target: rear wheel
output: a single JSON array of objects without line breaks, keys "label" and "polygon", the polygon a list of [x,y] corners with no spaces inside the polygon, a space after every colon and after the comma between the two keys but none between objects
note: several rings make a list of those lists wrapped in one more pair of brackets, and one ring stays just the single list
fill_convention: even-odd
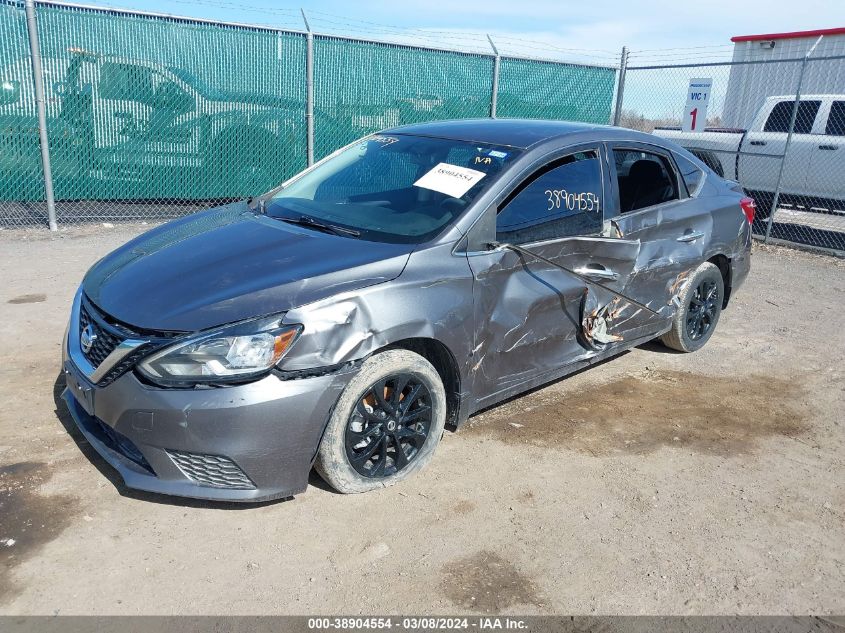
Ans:
[{"label": "rear wheel", "polygon": [[340,398],[328,425],[319,449],[315,467],[324,480],[341,493],[359,493],[391,485],[406,479],[424,467],[431,459],[444,430],[446,414],[445,390],[437,371],[425,358],[406,350],[390,350],[373,356],[364,362],[359,372],[349,383]]},{"label": "rear wheel", "polygon": [[663,344],[673,349],[684,352],[693,352],[703,347],[712,335],[720,318],[724,296],[724,282],[720,271],[713,263],[705,262],[696,269],[679,296],[680,307],[676,312],[670,331],[660,337]]}]

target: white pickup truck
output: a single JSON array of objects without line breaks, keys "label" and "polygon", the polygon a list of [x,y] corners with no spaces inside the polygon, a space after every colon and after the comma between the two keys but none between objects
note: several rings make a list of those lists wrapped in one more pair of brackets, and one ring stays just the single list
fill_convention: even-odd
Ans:
[{"label": "white pickup truck", "polygon": [[[298,101],[269,94],[228,93],[209,85],[186,70],[146,60],[120,58],[71,48],[65,57],[43,57],[47,111],[57,195],[62,198],[201,199],[239,197],[264,191],[291,174],[287,156],[304,156],[304,111]],[[33,176],[40,174],[40,155],[34,93],[28,57],[0,69],[0,194],[15,200],[37,199],[44,193]],[[32,191],[21,188],[26,182],[36,185]]]},{"label": "white pickup truck", "polygon": [[[701,132],[682,132],[679,128],[657,127],[653,134],[672,140],[690,151],[721,176],[738,181],[757,202],[757,219],[766,219],[770,213],[780,168],[780,158],[785,152],[795,95],[767,97],[748,129],[706,128]],[[831,211],[845,211],[845,95],[802,95],[797,109],[792,140],[785,159],[779,204]]]}]

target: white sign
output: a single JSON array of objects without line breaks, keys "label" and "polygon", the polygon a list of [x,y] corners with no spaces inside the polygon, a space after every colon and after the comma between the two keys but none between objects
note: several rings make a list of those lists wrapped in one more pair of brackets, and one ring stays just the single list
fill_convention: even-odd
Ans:
[{"label": "white sign", "polygon": [[420,187],[440,192],[452,197],[460,198],[476,183],[482,179],[486,174],[469,168],[457,166],[446,163],[440,163],[415,182],[414,186]]},{"label": "white sign", "polygon": [[712,78],[694,78],[690,80],[689,86],[687,91],[686,102],[682,124],[682,131],[687,132],[698,132],[703,131],[706,125],[707,111],[709,101],[712,87]]}]

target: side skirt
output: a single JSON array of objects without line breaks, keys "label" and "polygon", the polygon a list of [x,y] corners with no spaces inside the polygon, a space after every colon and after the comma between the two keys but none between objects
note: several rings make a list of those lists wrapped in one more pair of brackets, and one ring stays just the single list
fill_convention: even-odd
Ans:
[{"label": "side skirt", "polygon": [[467,415],[457,420],[456,427],[460,428],[472,414],[532,389],[552,382],[622,353],[632,348],[655,339],[668,331],[671,327],[671,319],[660,330],[632,339],[620,342],[601,352],[589,352],[562,367],[554,369],[506,389],[477,400],[473,407],[468,407]]}]

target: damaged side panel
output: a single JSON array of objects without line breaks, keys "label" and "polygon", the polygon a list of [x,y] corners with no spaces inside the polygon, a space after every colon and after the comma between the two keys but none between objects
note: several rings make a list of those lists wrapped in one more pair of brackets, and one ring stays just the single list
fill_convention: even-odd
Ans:
[{"label": "damaged side panel", "polygon": [[306,324],[304,330],[295,344],[295,353],[285,357],[278,367],[284,371],[290,371],[332,366],[363,358],[379,349],[402,340],[413,338],[435,339],[447,347],[460,365],[468,358],[473,339],[472,275],[465,256],[452,255],[453,244],[445,244],[412,255],[404,273],[394,281],[339,295],[290,310],[285,317],[285,322]]},{"label": "damaged side panel", "polygon": [[[473,390],[482,406],[521,384],[535,380],[568,364],[587,359],[607,349],[608,345],[628,338],[631,331],[659,329],[663,320],[620,295],[625,292],[637,261],[641,246],[637,241],[587,237],[565,239],[529,245],[527,253],[504,249],[468,257],[476,277],[475,300],[476,336],[472,352]],[[593,278],[602,283],[591,283],[582,277]]]},{"label": "damaged side panel", "polygon": [[632,297],[642,297],[645,305],[670,320],[677,309],[677,299],[686,281],[705,258],[705,244],[710,244],[713,231],[713,218],[708,207],[696,199],[685,199],[636,213],[615,217],[614,222],[627,238],[640,240],[642,246],[627,289]]}]

